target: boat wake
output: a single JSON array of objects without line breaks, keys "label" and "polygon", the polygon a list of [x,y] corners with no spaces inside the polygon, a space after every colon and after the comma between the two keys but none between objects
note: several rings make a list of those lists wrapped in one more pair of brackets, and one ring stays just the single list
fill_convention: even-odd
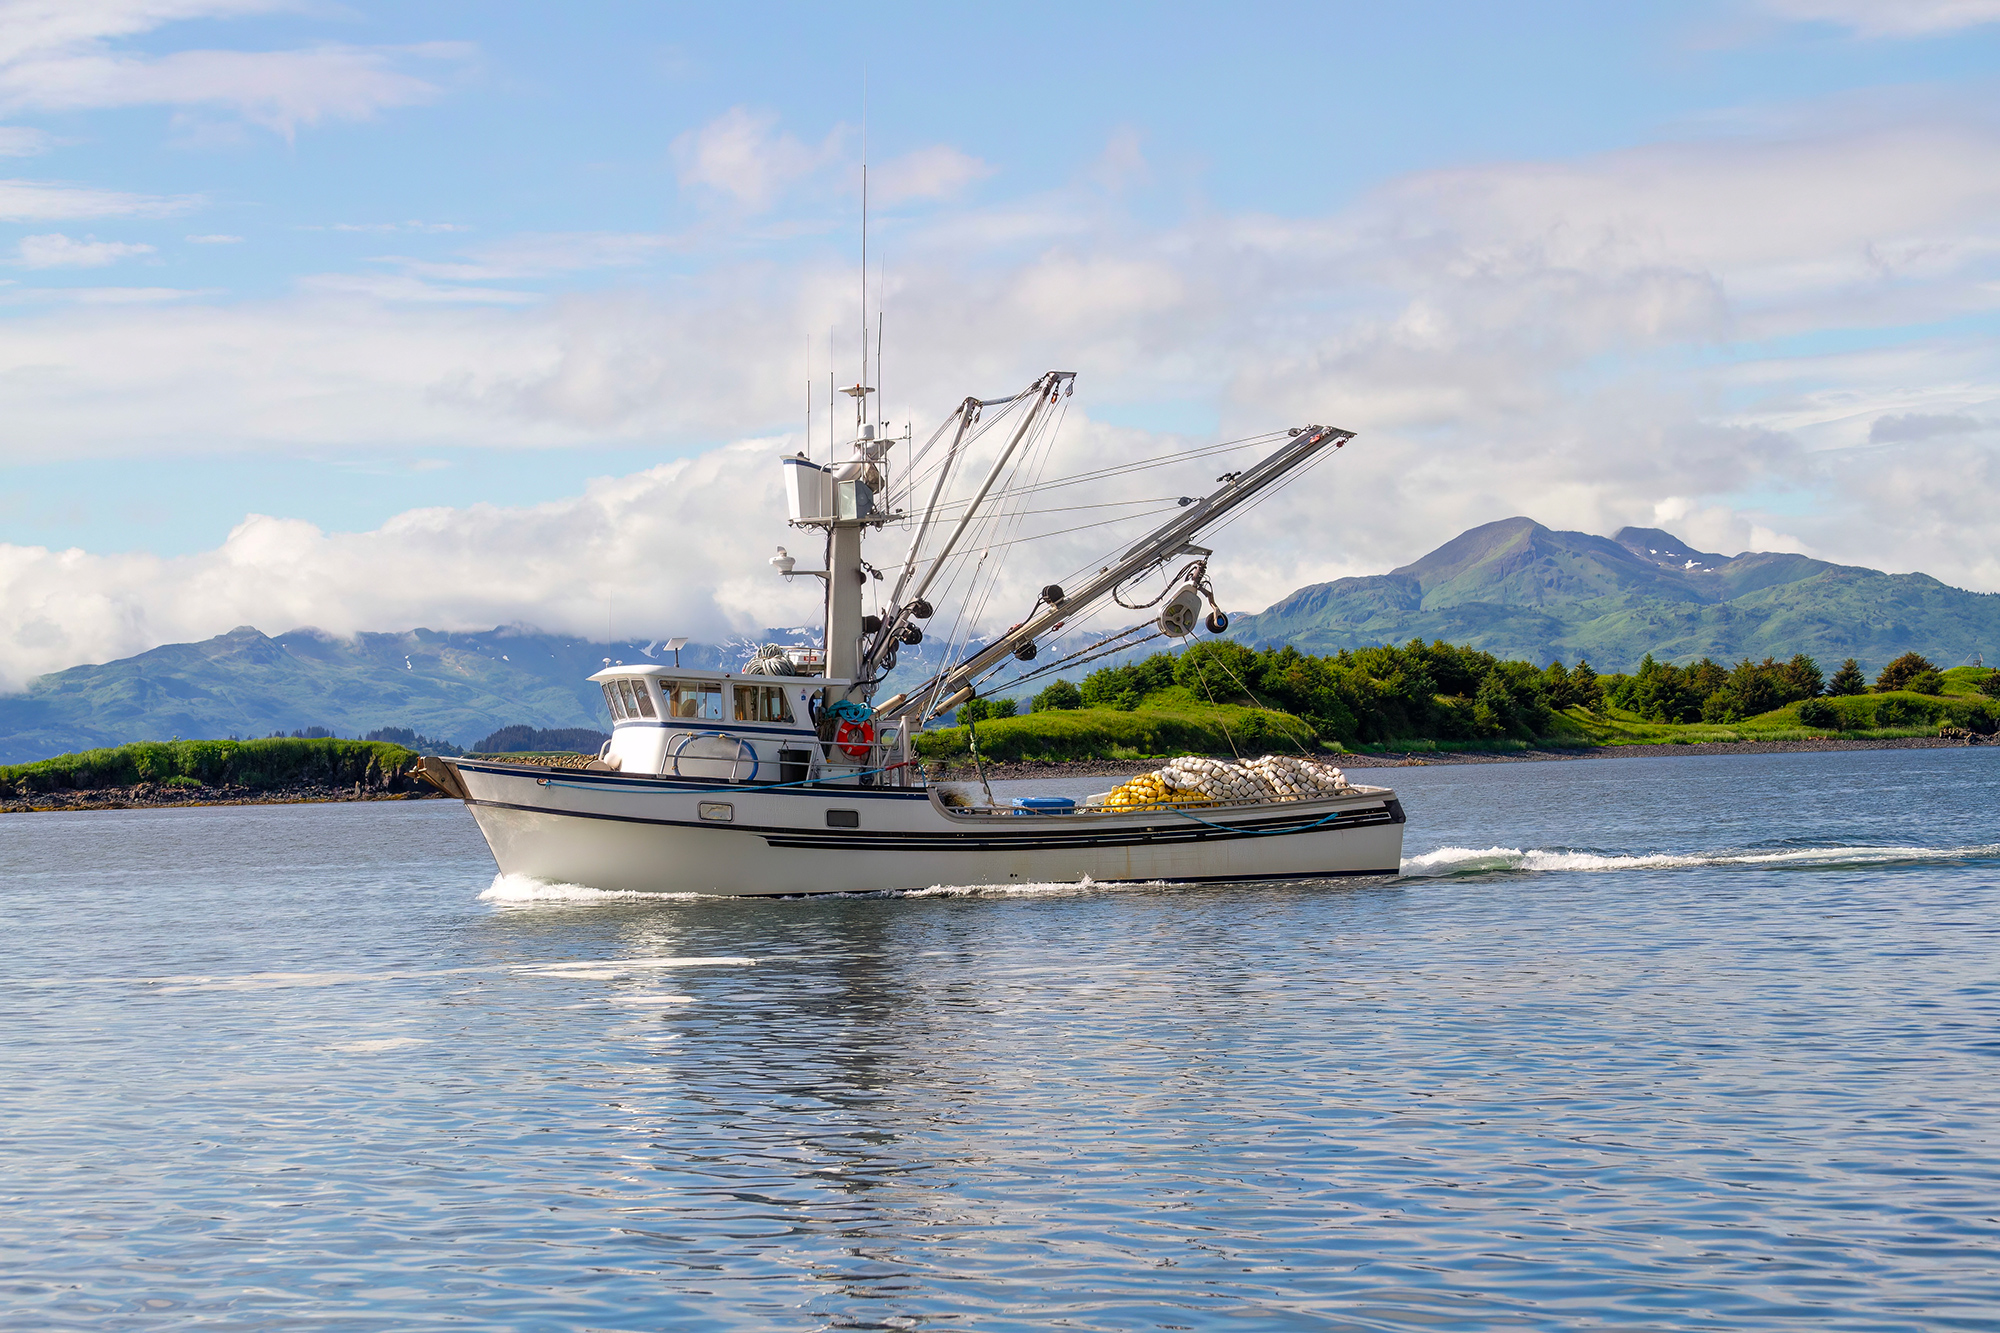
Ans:
[{"label": "boat wake", "polygon": [[526,875],[497,874],[492,883],[478,895],[479,900],[506,905],[603,902],[622,900],[697,900],[705,895],[682,892],[654,892],[599,889],[577,884],[543,881]]},{"label": "boat wake", "polygon": [[1612,855],[1585,851],[1449,847],[1403,860],[1400,874],[1407,878],[1433,878],[1509,872],[1601,872],[1708,867],[1864,867],[1927,862],[1951,862],[2000,857],[2000,845],[1974,845],[1957,847],[1861,846],[1723,851],[1672,854]]},{"label": "boat wake", "polygon": [[942,897],[1009,897],[1096,893],[1108,888],[1141,889],[1163,887],[1159,882],[1120,881],[1114,885],[1100,883],[1087,876],[1081,880],[1064,882],[1039,882],[973,885],[936,885],[921,889],[889,890],[865,896],[887,896],[917,898]]}]

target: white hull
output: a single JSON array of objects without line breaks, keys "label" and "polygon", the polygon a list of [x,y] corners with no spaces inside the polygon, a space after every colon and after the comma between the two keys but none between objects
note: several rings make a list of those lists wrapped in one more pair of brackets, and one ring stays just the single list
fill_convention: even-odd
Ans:
[{"label": "white hull", "polygon": [[1387,788],[1352,788],[1338,797],[1171,812],[1028,814],[952,811],[923,788],[832,786],[755,787],[606,772],[550,769],[477,761],[441,761],[450,768],[503,873],[609,890],[737,895],[784,895],[1039,882],[1231,881],[1393,874],[1399,867],[1404,826],[1401,806]]}]

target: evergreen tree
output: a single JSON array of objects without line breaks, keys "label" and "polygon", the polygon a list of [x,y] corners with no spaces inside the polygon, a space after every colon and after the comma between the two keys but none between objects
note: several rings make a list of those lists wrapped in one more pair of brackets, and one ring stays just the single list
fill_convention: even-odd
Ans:
[{"label": "evergreen tree", "polygon": [[1077,686],[1063,679],[1058,679],[1036,694],[1031,702],[1031,712],[1078,709],[1083,705],[1082,695]]},{"label": "evergreen tree", "polygon": [[1561,659],[1551,661],[1542,674],[1542,693],[1550,708],[1560,710],[1573,706],[1576,702],[1572,675]]},{"label": "evergreen tree", "polygon": [[1919,653],[1912,651],[1903,654],[1889,663],[1879,675],[1874,687],[1875,691],[1883,693],[1910,688],[1915,678],[1926,673],[1937,675],[1937,666]]},{"label": "evergreen tree", "polygon": [[1826,686],[1826,693],[1830,696],[1850,696],[1864,694],[1867,689],[1866,680],[1855,659],[1851,657],[1845,660]]},{"label": "evergreen tree", "polygon": [[1586,659],[1581,659],[1571,673],[1571,691],[1577,705],[1594,712],[1602,706],[1604,691],[1597,674]]},{"label": "evergreen tree", "polygon": [[1814,658],[1803,653],[1795,655],[1782,669],[1786,690],[1793,700],[1807,699],[1819,696],[1825,690],[1824,677]]}]

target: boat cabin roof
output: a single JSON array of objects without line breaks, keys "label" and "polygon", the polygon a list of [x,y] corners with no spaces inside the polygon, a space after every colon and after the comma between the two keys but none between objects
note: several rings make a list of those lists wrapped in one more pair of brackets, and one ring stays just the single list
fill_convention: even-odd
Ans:
[{"label": "boat cabin roof", "polygon": [[623,664],[605,668],[587,677],[594,682],[623,678],[670,678],[676,680],[736,681],[773,685],[799,685],[805,688],[843,687],[853,683],[852,678],[829,678],[818,675],[768,675],[652,664],[640,665]]}]

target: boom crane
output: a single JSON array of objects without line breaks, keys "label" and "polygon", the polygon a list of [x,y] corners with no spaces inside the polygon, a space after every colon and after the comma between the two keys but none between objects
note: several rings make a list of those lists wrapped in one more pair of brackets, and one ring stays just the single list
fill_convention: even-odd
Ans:
[{"label": "boom crane", "polygon": [[1112,594],[1117,589],[1189,550],[1195,536],[1327,449],[1339,449],[1355,435],[1353,431],[1314,425],[1295,431],[1288,442],[1251,468],[1226,477],[1220,488],[1198,501],[1138,542],[1073,593],[1050,600],[1027,619],[955,667],[951,667],[921,687],[892,697],[874,709],[878,721],[899,717],[937,699],[930,711],[945,712],[973,696],[973,683],[995,665]]}]

